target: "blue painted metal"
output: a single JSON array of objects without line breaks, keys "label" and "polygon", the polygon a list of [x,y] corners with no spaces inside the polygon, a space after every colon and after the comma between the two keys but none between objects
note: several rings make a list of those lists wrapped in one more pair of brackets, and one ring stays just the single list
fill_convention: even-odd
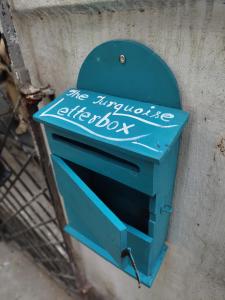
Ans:
[{"label": "blue painted metal", "polygon": [[[188,119],[188,114],[180,109],[180,98],[175,78],[166,64],[150,49],[138,43],[130,41],[110,41],[99,46],[90,53],[81,68],[76,88],[69,89],[51,103],[40,110],[34,117],[38,122],[44,123],[50,147],[58,187],[64,199],[68,220],[65,230],[71,235],[122,270],[135,277],[135,272],[128,258],[120,256],[124,249],[129,249],[140,274],[140,281],[150,287],[163,260],[167,247],[165,243],[172,206],[173,189],[175,179],[180,135]],[[125,55],[126,61],[123,65],[119,59],[120,55]]]}]

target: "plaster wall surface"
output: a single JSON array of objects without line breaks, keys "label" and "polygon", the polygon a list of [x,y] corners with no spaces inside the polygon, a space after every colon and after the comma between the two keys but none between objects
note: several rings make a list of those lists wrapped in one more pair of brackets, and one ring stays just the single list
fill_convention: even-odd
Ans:
[{"label": "plaster wall surface", "polygon": [[58,286],[57,283],[50,279],[48,275],[44,271],[37,267],[14,245],[0,242],[0,299],[3,300],[70,300],[75,299],[68,296],[63,289]]},{"label": "plaster wall surface", "polygon": [[120,38],[137,40],[149,46],[165,60],[174,72],[179,84],[184,109],[190,112],[191,117],[182,139],[174,202],[174,212],[172,216],[168,239],[169,250],[164,263],[152,288],[137,288],[137,283],[83,246],[80,248],[88,278],[99,289],[109,294],[112,298],[124,300],[148,299],[167,300],[186,300],[193,299],[198,300],[225,299],[225,96],[225,2],[218,0],[203,1],[198,0],[144,1],[110,1],[85,1],[85,8],[76,1],[38,0],[34,1],[14,0],[11,6],[15,8],[14,17],[26,64],[30,71],[34,84],[51,84],[58,93],[75,84],[79,69],[87,54],[97,45],[107,40]]}]

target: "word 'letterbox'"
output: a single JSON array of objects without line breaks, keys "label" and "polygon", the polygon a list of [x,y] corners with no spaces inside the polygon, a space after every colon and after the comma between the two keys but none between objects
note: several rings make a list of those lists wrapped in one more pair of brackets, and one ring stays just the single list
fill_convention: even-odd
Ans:
[{"label": "word 'letterbox'", "polygon": [[110,41],[95,48],[86,59],[81,68],[78,78],[77,87],[67,90],[55,100],[40,110],[34,117],[39,122],[44,123],[50,148],[57,184],[64,201],[68,224],[65,228],[66,232],[124,271],[146,285],[151,286],[161,264],[167,248],[165,241],[167,233],[169,217],[172,210],[172,199],[181,131],[188,119],[188,113],[181,110],[179,94],[175,78],[166,64],[151,49],[132,41]]}]

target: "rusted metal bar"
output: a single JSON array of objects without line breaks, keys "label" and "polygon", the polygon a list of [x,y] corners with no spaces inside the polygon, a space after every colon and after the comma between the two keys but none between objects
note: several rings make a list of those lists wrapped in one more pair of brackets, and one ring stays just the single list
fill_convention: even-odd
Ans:
[{"label": "rusted metal bar", "polygon": [[10,187],[7,187],[5,192],[3,193],[2,198],[1,200],[0,198],[0,204],[4,199],[4,198],[6,195],[15,184],[17,180],[18,180],[25,169],[28,165],[31,159],[33,158],[34,152],[33,153],[29,155],[26,161],[21,169],[16,175],[15,177],[11,182],[9,186]]},{"label": "rusted metal bar", "polygon": [[[33,237],[36,241],[38,237],[38,236],[37,232],[33,231],[34,232],[30,231],[31,232],[27,232],[22,235],[19,236],[14,239],[15,240],[19,243],[19,245],[23,247],[25,243],[26,245],[28,240],[29,241],[30,247],[29,251],[34,258],[46,258],[51,257],[56,255],[57,251],[53,252],[55,253],[51,253],[48,251],[41,251],[35,247],[36,243],[35,241],[35,244],[32,244],[32,241]],[[56,262],[43,262],[43,264],[48,270],[52,270],[57,271],[57,272],[61,270],[57,264]],[[21,227],[21,226],[17,224],[19,226],[13,226],[12,230],[14,230],[14,228]]]},{"label": "rusted metal bar", "polygon": [[[14,187],[15,191],[19,194],[22,199],[26,202],[26,199],[19,189],[15,186]],[[46,227],[51,235],[58,241],[58,238],[52,230],[47,225]],[[35,222],[33,218],[29,212],[28,211],[24,211],[25,215],[35,224]],[[42,222],[45,220],[34,210],[33,212],[36,217],[37,217],[40,222]],[[17,204],[20,205],[20,204],[16,198],[15,195],[10,192],[8,194],[12,197]],[[49,236],[43,231],[42,233],[45,238],[49,238]],[[8,197],[5,196],[6,200],[12,205],[12,203],[13,202],[9,201]],[[50,214],[46,215],[50,218],[51,216]],[[57,221],[54,222],[54,224],[57,225]],[[3,201],[5,200],[3,199],[2,199]]]},{"label": "rusted metal bar", "polygon": [[[29,241],[30,247],[29,252],[30,250],[33,254],[35,256],[39,258],[45,257],[43,258],[50,257],[55,257],[57,253],[57,249],[56,247],[54,252],[53,249],[49,249],[45,248],[45,251],[41,251],[35,248],[36,242],[32,246],[32,241],[33,237],[36,241],[38,236],[37,234],[34,230],[33,232],[30,232],[28,237],[22,236],[17,237],[17,240],[20,239],[19,243],[21,244],[21,241],[25,240],[26,245]],[[44,265],[46,265],[46,268],[57,270],[59,271],[60,269],[57,264],[57,262],[52,262],[54,261],[50,262],[43,263]],[[58,240],[57,238],[50,228],[46,227],[49,225],[45,225],[45,228],[43,228],[43,231],[40,227],[39,229],[40,233],[48,239],[50,237],[45,233],[45,229],[48,229],[51,234]],[[13,202],[8,199],[7,202],[7,207],[9,203],[10,204],[11,204],[15,210],[15,205],[13,205]],[[27,221],[22,215],[23,219],[27,225],[28,228],[30,225]],[[26,211],[23,212],[26,214],[33,220],[34,219],[30,217],[32,216]],[[17,202],[16,198],[14,198],[15,202]],[[17,228],[17,226],[14,226],[14,228]],[[35,210],[33,212],[37,213],[35,211]],[[62,250],[65,251],[65,249]]]},{"label": "rusted metal bar", "polygon": [[[32,190],[27,183],[23,180],[22,176],[19,176],[19,179],[21,183],[25,189],[27,191],[28,191],[31,196],[34,196],[34,194]],[[23,168],[23,164],[21,163],[19,164],[18,162],[19,160],[15,158],[17,157],[13,157],[13,159],[20,165],[21,169],[22,171],[23,169],[24,174],[28,174],[27,170],[25,169],[27,168]],[[6,162],[6,164],[10,169],[12,169],[12,171],[13,175],[17,176],[17,174],[12,168],[10,168],[10,167],[5,160],[3,159],[4,162]],[[31,179],[32,175],[31,177],[29,173],[29,179]],[[39,186],[38,188],[40,189],[41,187]]]},{"label": "rusted metal bar", "polygon": [[[57,248],[55,248],[54,255],[54,257],[52,253],[48,253],[48,251],[40,251],[42,249],[37,249],[36,246],[37,242],[37,238],[35,236],[38,234],[35,232],[30,232],[26,234],[25,234],[22,236],[20,236],[18,242],[22,247],[27,244],[28,240],[30,244],[30,246],[28,250],[32,256],[38,258],[43,259],[41,258],[55,257],[57,253]],[[42,262],[43,266],[44,266],[49,270],[54,270],[54,272],[60,272],[61,268],[60,269],[57,263],[57,262],[52,261],[52,262],[45,261],[47,262]],[[13,223],[12,229],[14,232],[14,228],[18,228],[22,227],[18,224],[18,219],[14,219],[14,221],[17,221],[14,225]],[[5,205],[0,211],[4,215],[8,215],[5,212]],[[35,242],[36,243],[32,245],[32,241],[34,235]],[[43,248],[45,249],[47,250],[47,248]],[[64,282],[65,284],[67,283],[65,282]]]},{"label": "rusted metal bar", "polygon": [[59,258],[39,258],[41,259],[37,258],[39,259],[35,259],[35,261],[40,262],[54,262],[52,261],[57,262],[61,262],[65,264],[65,259]]},{"label": "rusted metal bar", "polygon": [[76,279],[75,278],[75,276],[71,275],[71,276],[67,274],[59,273],[57,273],[51,272],[51,274],[57,277],[60,277],[72,280]]},{"label": "rusted metal bar", "polygon": [[0,148],[0,154],[1,154],[3,149],[10,134],[10,131],[12,127],[15,115],[21,102],[21,98],[20,97],[17,101],[15,106],[14,107],[12,115],[10,117],[9,123],[7,127],[7,129],[4,135],[4,137],[1,143]]},{"label": "rusted metal bar", "polygon": [[[35,134],[37,145],[42,145],[42,147],[39,147],[39,152],[41,159],[40,163],[41,163],[49,190],[50,191],[51,199],[54,199],[53,204],[56,213],[57,219],[60,225],[63,237],[65,242],[66,250],[70,259],[71,266],[73,270],[75,280],[74,284],[76,289],[84,289],[82,288],[88,284],[85,277],[84,272],[81,268],[80,263],[73,258],[77,256],[73,251],[73,246],[70,237],[65,233],[63,229],[66,224],[66,219],[64,213],[63,208],[59,194],[57,189],[51,164],[49,160],[48,151],[46,146],[44,137],[40,125],[32,121],[31,120],[31,125],[32,129]],[[37,107],[32,107],[29,111],[31,115],[37,111]]]},{"label": "rusted metal bar", "polygon": [[[51,246],[61,246],[63,249],[64,242],[48,242],[46,243],[38,244],[34,244],[35,248],[39,249],[37,248],[39,248]],[[23,247],[22,251],[23,249],[23,251],[29,249],[30,249],[31,246],[28,245],[28,246]]]},{"label": "rusted metal bar", "polygon": [[[30,194],[32,196],[34,196],[34,194],[33,192],[23,180],[21,176],[20,178],[19,177],[20,181],[20,182],[26,189]],[[50,219],[51,215],[41,202],[38,202],[37,204]],[[26,200],[25,198],[16,186],[14,186],[15,189],[24,200],[24,201]],[[47,190],[48,189],[44,189],[44,194],[48,201],[50,201],[50,199],[46,192]],[[10,167],[6,162],[6,164],[10,169]],[[29,176],[30,179],[34,177],[30,176]],[[26,173],[26,169],[25,168],[24,173]],[[39,218],[39,214],[38,216],[34,211],[35,215],[37,215]],[[38,185],[38,188],[40,188],[40,185]],[[56,221],[55,224],[57,224],[58,225]],[[53,231],[52,234],[54,235]],[[27,174],[29,174],[28,171]],[[34,183],[34,178],[33,181]],[[15,160],[15,157],[14,158]],[[5,160],[4,161],[5,163]],[[10,183],[10,180],[9,181]]]},{"label": "rusted metal bar", "polygon": [[[22,184],[30,194],[32,196],[34,195],[32,191],[24,181],[21,176],[19,179],[21,184]],[[48,217],[51,217],[50,213],[47,210],[42,204],[38,202],[38,206],[43,210]],[[26,199],[20,191],[15,185],[14,187],[15,189],[24,201],[26,201]],[[5,160],[3,160],[7,166],[8,167],[12,170],[12,174],[13,172],[16,176],[16,172],[11,168],[10,167]],[[24,173],[28,174],[30,179],[31,179],[32,175],[30,173],[26,172],[26,168],[24,171]],[[50,201],[49,197],[47,195],[46,197],[46,192],[44,192],[44,194],[48,201]],[[38,216],[34,211],[35,215],[37,215],[39,218],[39,214]],[[19,161],[17,158],[17,162],[19,163]],[[40,188],[40,185],[38,185],[38,188]],[[10,182],[10,178],[8,181]],[[16,160],[15,156],[14,159]],[[20,165],[22,166],[21,162]],[[47,189],[44,190],[46,191]],[[53,232],[52,234],[54,235]],[[55,223],[56,225],[56,222]]]},{"label": "rusted metal bar", "polygon": [[[20,190],[17,186],[14,186],[15,191],[17,192],[20,197],[25,201],[23,202],[27,202],[27,200],[24,196]],[[42,210],[46,213],[46,216],[50,218],[51,216],[51,215],[41,203],[38,203],[38,204]],[[59,239],[57,237],[51,229],[51,228],[46,227],[50,232],[53,237],[57,240]],[[40,220],[38,221],[43,221],[43,218],[38,214],[37,214],[35,210],[33,212],[35,216]],[[19,206],[20,204],[14,195],[10,192],[9,193],[9,194],[14,200]],[[22,185],[22,186],[27,187],[22,179],[22,177],[20,177],[19,180]],[[25,212],[30,220],[33,221],[34,221],[30,214],[27,212]],[[10,168],[10,167],[6,161],[4,159],[4,161],[9,168],[16,174],[12,168]],[[30,191],[30,196],[31,194],[32,196],[34,195],[32,191],[31,193],[30,189],[27,190]],[[58,225],[57,221],[54,221],[55,225]],[[47,239],[47,235],[44,233],[43,233],[46,237]],[[25,172],[26,168],[24,171]],[[22,164],[21,165],[22,167]],[[10,183],[10,180],[9,181]]]},{"label": "rusted metal bar", "polygon": [[[36,232],[30,232],[29,235],[19,236],[17,239],[18,243],[24,247],[28,242],[30,245],[30,249],[28,249],[34,257],[54,257],[57,253],[57,248],[55,248],[55,252],[53,249],[44,248],[44,251],[37,250],[35,246],[38,243],[32,244],[33,237],[37,241],[38,236]],[[12,195],[11,196],[14,200],[14,202],[18,204],[18,207],[20,205],[15,196],[10,191],[5,198],[5,205],[9,206],[10,205],[12,206],[15,211],[17,209],[16,208],[12,201],[8,198],[8,195]],[[45,233],[46,229],[54,236],[56,240],[58,240],[54,233],[53,232],[48,226],[47,224],[43,229],[39,228],[40,234],[41,232],[40,236],[41,238],[41,235],[46,237],[47,240],[50,237]],[[47,263],[48,262],[42,264],[47,268],[52,269],[59,271],[60,269],[57,264],[57,262],[51,262]],[[33,222],[33,218],[29,212],[24,210],[24,214]],[[24,218],[24,215],[20,215],[27,226],[29,228],[30,224],[27,219]],[[26,199],[20,191],[15,185],[14,188],[16,190],[20,193],[21,198],[23,198],[25,202],[27,200]],[[33,212],[39,219],[40,221],[40,215],[37,214],[35,210],[32,210],[31,213]],[[13,225],[14,226],[11,228],[16,228],[20,226],[17,226]],[[62,250],[65,251],[65,249]]]},{"label": "rusted metal bar", "polygon": [[[25,235],[21,235],[15,238],[15,239],[23,248],[25,243],[26,246],[28,242],[30,247],[29,250],[34,257],[42,258],[42,257],[46,258],[47,257],[54,257],[57,255],[57,248],[55,248],[54,254],[51,250],[49,253],[50,249],[45,248],[46,250],[44,251],[36,248],[37,240],[40,240],[41,236],[35,231],[30,231],[25,233],[23,234]],[[46,267],[47,268],[54,270],[60,271],[60,269],[56,263],[52,262],[45,262],[47,263],[43,263]],[[17,228],[21,228],[21,221],[18,220],[20,219],[12,219],[17,222],[11,226],[13,231]],[[30,228],[30,225],[28,221],[23,217],[23,219],[26,225],[22,225],[22,228]],[[6,214],[10,215],[13,213],[10,206],[8,210],[9,213]],[[6,202],[8,203],[4,206],[3,210],[5,210],[6,206],[8,206],[9,201]],[[14,206],[13,201],[11,204],[13,208],[14,210],[15,208],[15,204]],[[36,240],[34,244],[32,244],[32,239]],[[58,252],[60,255],[60,258],[62,254]],[[38,229],[41,231],[41,228]],[[10,234],[9,237],[10,239]]]},{"label": "rusted metal bar", "polygon": [[[32,116],[38,109],[38,103],[41,101],[43,97],[47,95],[50,99],[53,98],[53,93],[47,89],[43,90],[36,90],[32,87],[29,73],[26,69],[18,41],[16,31],[14,26],[9,4],[7,0],[1,0],[0,13],[4,33],[8,44],[9,52],[14,72],[18,81],[23,97],[22,101],[26,104],[27,111],[29,116],[29,121],[31,128],[32,135],[34,139],[34,144],[37,149],[39,154],[40,162],[50,195],[65,244],[65,248],[69,259],[71,270],[73,276],[59,272],[54,274],[54,272],[50,271],[54,276],[63,277],[73,281],[74,287],[77,292],[84,297],[86,296],[92,300],[96,299],[98,300],[103,299],[91,286],[87,281],[83,268],[77,257],[80,256],[75,253],[70,237],[62,230],[66,224],[66,219],[60,197],[58,193],[51,165],[48,154],[48,149],[45,143],[45,139],[40,125],[33,121]],[[18,236],[18,233],[11,237],[18,238],[34,230],[27,231],[23,232]]]},{"label": "rusted metal bar", "polygon": [[13,214],[7,219],[3,221],[0,225],[0,230],[1,230],[3,226],[4,226],[14,218],[20,214],[22,212],[34,202],[42,195],[47,188],[45,188],[39,192],[35,195],[34,194],[33,198],[24,205],[22,206]]},{"label": "rusted metal bar", "polygon": [[56,219],[54,218],[52,218],[44,222],[38,224],[34,226],[30,226],[30,227],[17,233],[10,236],[10,240],[14,240],[12,239],[19,237],[17,236],[23,235],[28,232],[31,231],[32,231],[39,228],[40,227],[50,223],[54,220]]},{"label": "rusted metal bar", "polygon": [[5,35],[7,41],[7,45],[9,50],[11,60],[13,63],[13,69],[18,80],[19,84],[23,85],[22,86],[31,84],[31,81],[29,73],[25,66],[22,54],[18,40],[16,31],[13,22],[12,15],[10,10],[10,6],[7,0],[1,0],[1,4],[0,11],[3,31]]},{"label": "rusted metal bar", "polygon": [[[30,179],[38,189],[41,189],[41,185],[39,183],[27,169],[25,169],[24,173],[28,176],[29,176]],[[13,157],[16,162],[17,162],[20,167],[22,167],[22,164],[20,160],[15,156]],[[45,196],[48,200],[49,202],[50,200],[50,199],[49,195],[45,192],[44,194]],[[26,184],[21,177],[21,183],[22,181],[24,185]]]}]

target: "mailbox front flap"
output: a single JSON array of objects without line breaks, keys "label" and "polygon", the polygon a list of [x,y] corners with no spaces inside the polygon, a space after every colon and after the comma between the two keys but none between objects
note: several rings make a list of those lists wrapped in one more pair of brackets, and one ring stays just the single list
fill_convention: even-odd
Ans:
[{"label": "mailbox front flap", "polygon": [[81,234],[95,243],[108,253],[117,263],[121,263],[121,251],[126,248],[127,238],[127,229],[117,216],[115,216],[112,212],[95,194],[67,164],[63,160],[52,154],[52,159],[56,176],[58,187],[64,199],[69,223],[73,227]]},{"label": "mailbox front flap", "polygon": [[70,89],[51,103],[34,115],[35,119],[40,122],[58,129],[66,131],[73,139],[78,140],[85,138],[89,144],[93,144],[93,141],[100,142],[112,147],[116,147],[123,151],[128,151],[139,156],[143,156],[159,162],[179,136],[188,118],[188,113],[178,109],[156,105],[149,103],[126,99],[94,92],[83,90]]}]

